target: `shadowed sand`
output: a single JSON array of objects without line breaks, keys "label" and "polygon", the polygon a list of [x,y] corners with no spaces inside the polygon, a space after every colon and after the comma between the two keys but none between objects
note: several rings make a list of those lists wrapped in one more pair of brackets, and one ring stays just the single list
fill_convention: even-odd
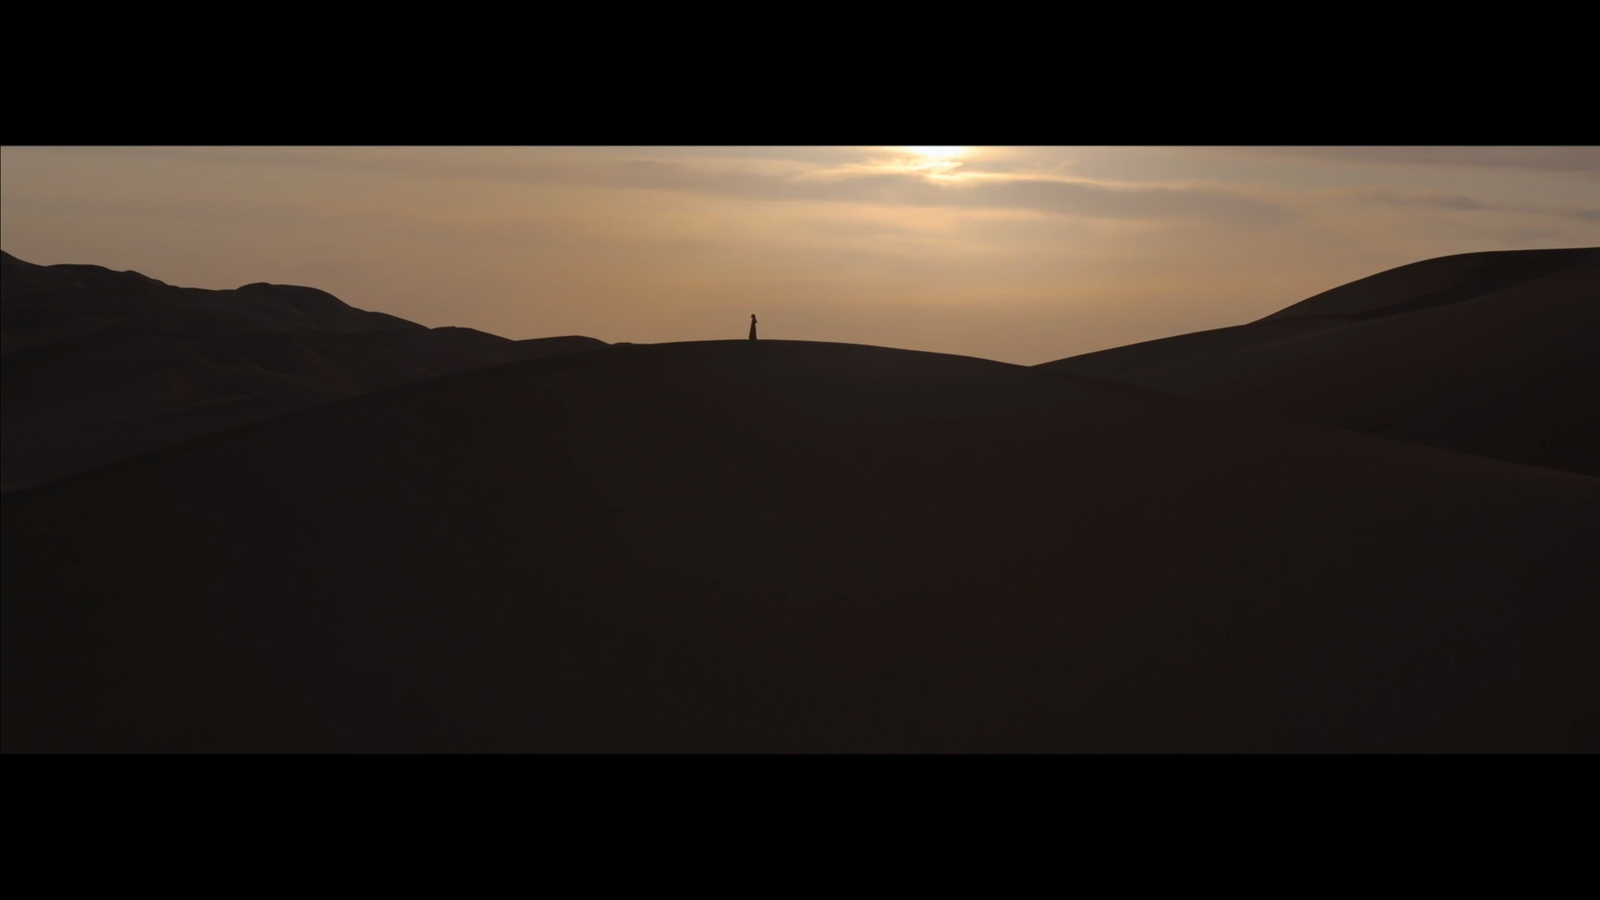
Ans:
[{"label": "shadowed sand", "polygon": [[1254,323],[1116,348],[1044,364],[1042,371],[1092,376],[1223,403],[1238,408],[1535,465],[1600,475],[1600,290],[1600,248],[1479,253],[1433,259],[1390,270],[1320,294]]},{"label": "shadowed sand", "polygon": [[1147,391],[976,359],[870,347],[763,340],[620,347],[470,371],[323,405],[4,496],[3,748],[7,751],[1247,751],[1567,751],[1600,749],[1593,547],[1600,544],[1600,480],[1309,425],[1281,424]]},{"label": "shadowed sand", "polygon": [[429,328],[389,315],[358,310],[315,288],[254,283],[229,292],[178,288],[136,273],[85,265],[37,266],[0,252],[0,358],[4,365],[3,428],[0,432],[0,487],[12,490],[311,405],[470,368],[604,347],[603,342],[581,336],[515,341],[466,328]]}]

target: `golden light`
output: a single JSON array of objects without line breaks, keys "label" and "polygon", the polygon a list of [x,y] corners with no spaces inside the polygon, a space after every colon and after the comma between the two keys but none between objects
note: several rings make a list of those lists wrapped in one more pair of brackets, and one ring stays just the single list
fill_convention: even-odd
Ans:
[{"label": "golden light", "polygon": [[904,149],[930,160],[940,161],[951,160],[964,154],[970,148],[958,146],[942,147],[923,146],[919,147],[905,147]]}]

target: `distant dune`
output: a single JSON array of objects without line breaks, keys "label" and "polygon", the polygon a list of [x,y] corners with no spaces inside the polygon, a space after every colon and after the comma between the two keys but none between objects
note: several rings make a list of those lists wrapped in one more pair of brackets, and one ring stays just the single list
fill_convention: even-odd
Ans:
[{"label": "distant dune", "polygon": [[[1600,750],[1600,657],[1596,657],[1600,480],[1262,416],[1026,367],[875,347],[760,340],[620,347],[465,372],[320,405],[4,496],[4,751],[1051,752],[1564,752]],[[1423,357],[1437,365],[1451,344],[1422,330]]]},{"label": "distant dune", "polygon": [[1043,364],[1042,371],[1090,376],[1228,404],[1237,408],[1534,465],[1600,476],[1600,248],[1479,253],[1438,258],[1396,268],[1322,293],[1253,323],[1116,348]]},{"label": "distant dune", "polygon": [[229,292],[180,288],[137,274],[87,265],[37,266],[0,252],[0,357],[4,365],[3,426],[0,460],[5,490],[43,482],[116,460],[311,405],[470,368],[603,347],[605,343],[583,336],[514,341],[466,328],[429,328],[388,315],[353,309],[328,293],[305,287],[253,283]]}]

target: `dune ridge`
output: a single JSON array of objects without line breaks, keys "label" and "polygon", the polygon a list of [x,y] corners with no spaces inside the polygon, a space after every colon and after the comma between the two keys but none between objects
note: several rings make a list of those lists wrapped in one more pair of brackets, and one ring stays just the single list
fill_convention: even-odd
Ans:
[{"label": "dune ridge", "polygon": [[393,316],[356,309],[315,288],[255,283],[228,292],[174,287],[143,275],[84,265],[37,266],[0,252],[0,359],[4,366],[3,430],[0,434],[0,484],[6,491],[49,481],[96,466],[314,404],[485,365],[600,348],[605,344],[592,338],[566,337],[514,341],[467,328],[429,328]]},{"label": "dune ridge", "polygon": [[1600,342],[1600,248],[1464,254],[1410,264],[1327,291],[1252,323],[1131,345],[1042,364],[1041,371],[1095,376],[1263,413],[1532,465],[1600,475],[1600,355],[1592,351]]}]

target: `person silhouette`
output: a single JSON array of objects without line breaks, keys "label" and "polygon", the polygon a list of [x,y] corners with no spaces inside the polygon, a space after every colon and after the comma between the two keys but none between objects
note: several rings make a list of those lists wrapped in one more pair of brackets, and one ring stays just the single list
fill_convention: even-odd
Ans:
[{"label": "person silhouette", "polygon": [[749,335],[749,340],[753,341],[757,340],[757,317],[752,313]]}]

